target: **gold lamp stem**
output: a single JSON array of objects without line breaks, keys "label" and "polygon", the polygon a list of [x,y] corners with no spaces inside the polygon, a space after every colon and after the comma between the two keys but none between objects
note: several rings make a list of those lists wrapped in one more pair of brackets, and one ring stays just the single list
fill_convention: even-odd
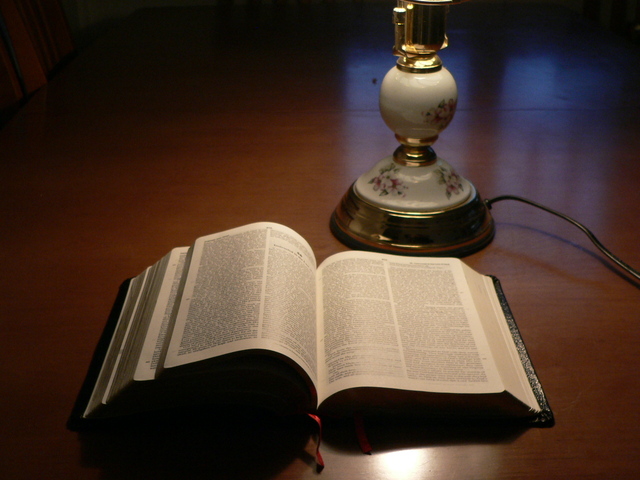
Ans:
[{"label": "gold lamp stem", "polygon": [[398,64],[406,67],[431,68],[431,64],[415,62],[428,62],[435,57],[437,52],[447,46],[446,25],[448,6],[436,6],[425,4],[417,4],[400,0],[394,9],[395,37],[394,55],[401,57]]}]

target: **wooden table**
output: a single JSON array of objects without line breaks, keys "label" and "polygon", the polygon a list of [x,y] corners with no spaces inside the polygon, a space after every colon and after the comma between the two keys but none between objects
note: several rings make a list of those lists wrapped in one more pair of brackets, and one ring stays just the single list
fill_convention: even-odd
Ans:
[{"label": "wooden table", "polygon": [[[361,454],[349,424],[328,427],[322,449],[327,468],[318,477],[313,464],[314,428],[304,420],[219,420],[77,435],[64,427],[120,281],[137,274],[175,246],[189,244],[198,236],[264,219],[284,223],[306,236],[320,260],[346,248],[329,233],[329,216],[352,181],[397,145],[379,115],[377,104],[381,78],[393,65],[391,3],[163,9],[143,10],[82,52],[0,132],[1,181],[0,440],[0,477],[9,479],[246,478],[402,479],[631,478],[640,471],[640,285],[609,265],[579,230],[548,214],[514,202],[497,203],[492,210],[498,230],[492,245],[465,259],[473,268],[500,278],[556,417],[555,427],[515,432],[499,427],[377,425],[368,430],[374,454]],[[640,51],[559,7],[468,3],[451,8],[449,46],[441,56],[458,81],[460,97],[457,115],[434,148],[477,186],[484,198],[505,194],[521,195],[546,204],[587,224],[611,250],[635,267],[640,266]]]}]

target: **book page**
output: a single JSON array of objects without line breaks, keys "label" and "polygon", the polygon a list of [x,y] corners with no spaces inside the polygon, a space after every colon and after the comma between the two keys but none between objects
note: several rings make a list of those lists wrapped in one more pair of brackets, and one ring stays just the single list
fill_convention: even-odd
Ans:
[{"label": "book page", "polygon": [[131,321],[138,307],[141,294],[150,268],[149,268],[131,280],[126,296],[119,315],[115,329],[112,336],[93,390],[84,413],[85,416],[108,399],[112,388],[115,376],[122,359],[122,347],[130,333],[131,329]]},{"label": "book page", "polygon": [[448,393],[482,393],[499,392],[504,389],[492,357],[458,259],[404,257],[364,252],[346,252],[329,257],[320,267],[318,273],[318,292],[320,387],[321,400],[343,389],[362,386]]},{"label": "book page", "polygon": [[294,360],[316,382],[315,259],[308,243],[299,235],[289,228],[274,223],[258,223],[197,239],[195,244],[164,366],[169,368],[233,352],[254,349],[267,349],[284,355]]},{"label": "book page", "polygon": [[532,389],[520,358],[520,354],[516,347],[502,308],[499,302],[495,285],[492,278],[478,273],[469,267],[463,264],[463,268],[474,300],[483,321],[483,325],[490,347],[506,389],[522,402],[539,411],[540,407]]},{"label": "book page", "polygon": [[155,304],[134,377],[136,381],[151,380],[155,378],[159,360],[161,355],[167,332],[170,326],[172,315],[188,253],[188,247],[174,248],[170,253],[164,277]]}]

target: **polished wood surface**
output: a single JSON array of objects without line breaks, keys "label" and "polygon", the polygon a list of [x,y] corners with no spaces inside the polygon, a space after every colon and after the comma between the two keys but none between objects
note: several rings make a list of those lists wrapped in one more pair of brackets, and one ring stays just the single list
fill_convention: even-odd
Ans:
[{"label": "polished wood surface", "polygon": [[[322,450],[327,467],[318,475],[314,466],[315,429],[303,419],[193,418],[77,434],[64,427],[120,282],[152,264],[174,246],[190,244],[197,236],[260,220],[280,221],[306,236],[320,260],[346,248],[329,233],[329,216],[353,180],[397,146],[377,111],[379,83],[393,65],[391,3],[164,9],[142,11],[82,52],[0,132],[1,285],[0,336],[0,477],[9,479],[246,478],[402,479],[631,478],[640,470],[640,354],[640,284],[609,265],[577,228],[532,207],[511,202],[495,203],[496,238],[487,248],[465,259],[476,270],[499,276],[557,420],[553,428],[515,431],[508,426],[371,424],[368,431],[374,454],[361,454],[350,424],[327,424]],[[559,7],[470,3],[452,7],[449,32],[450,46],[440,55],[460,85],[459,111],[434,148],[475,184],[485,198],[511,193],[536,200],[584,222],[614,252],[636,268],[640,265],[640,51]]]}]

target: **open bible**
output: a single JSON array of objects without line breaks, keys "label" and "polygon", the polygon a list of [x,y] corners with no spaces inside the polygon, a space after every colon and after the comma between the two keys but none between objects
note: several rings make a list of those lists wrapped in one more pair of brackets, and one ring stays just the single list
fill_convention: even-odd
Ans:
[{"label": "open bible", "polygon": [[553,416],[496,278],[477,273],[458,259],[404,257],[377,253],[353,251],[334,254],[317,267],[311,247],[301,236],[289,228],[273,223],[257,223],[197,239],[192,247],[178,248],[122,286],[69,423],[73,429],[86,422],[151,410],[206,405],[228,405],[266,408],[279,413],[316,412],[327,415],[388,414],[522,419],[535,425],[552,425]]}]

